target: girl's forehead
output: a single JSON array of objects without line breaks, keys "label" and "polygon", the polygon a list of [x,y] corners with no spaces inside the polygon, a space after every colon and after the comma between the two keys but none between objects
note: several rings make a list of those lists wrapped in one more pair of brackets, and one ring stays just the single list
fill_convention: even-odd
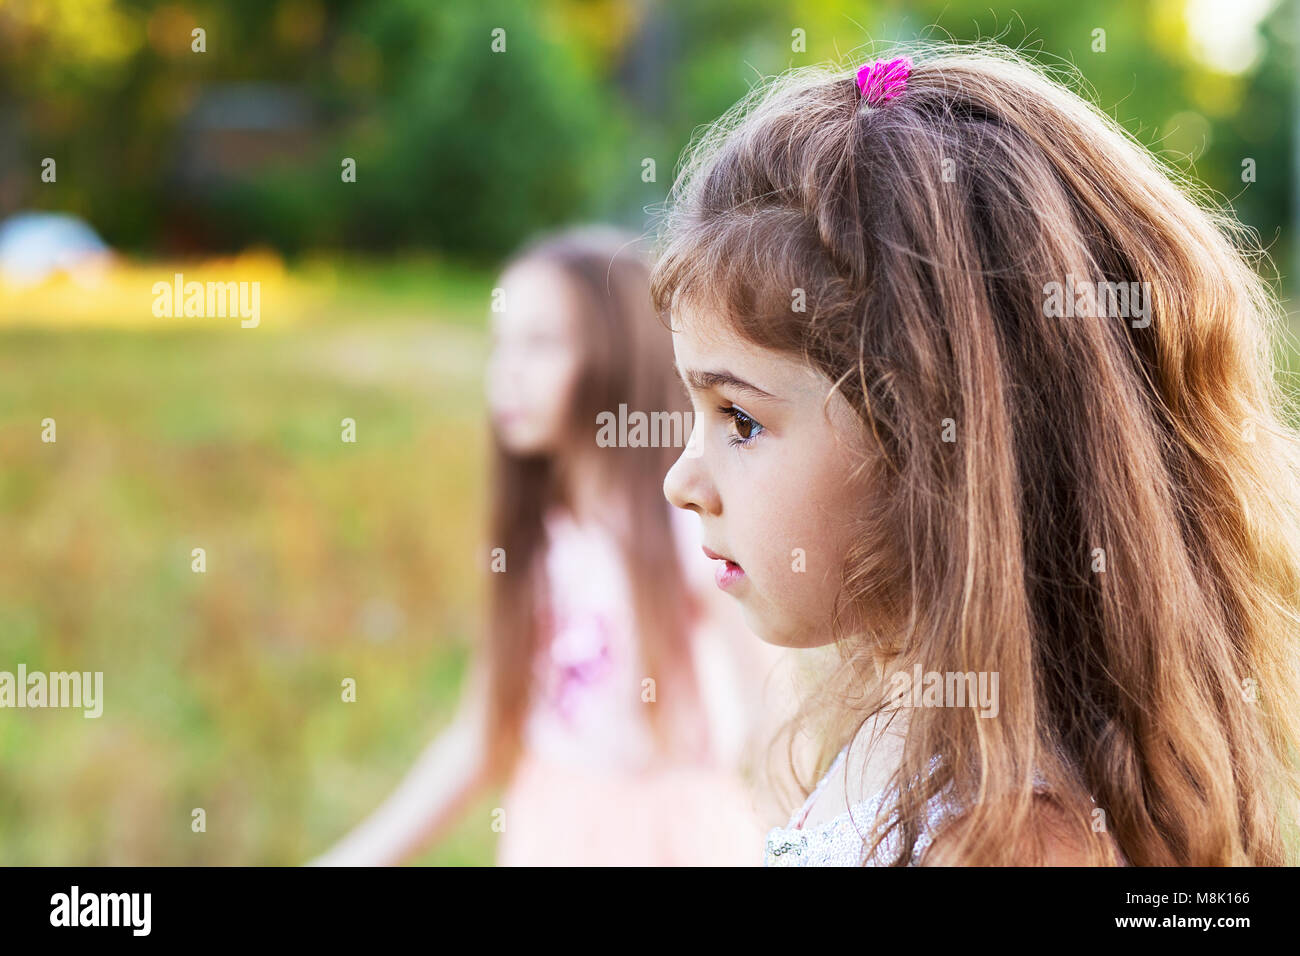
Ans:
[{"label": "girl's forehead", "polygon": [[715,309],[684,302],[673,310],[671,326],[675,343],[680,341],[687,347],[700,352],[711,352],[759,350],[758,346],[739,334],[731,323]]},{"label": "girl's forehead", "polygon": [[705,365],[723,364],[750,367],[762,367],[775,355],[741,338],[726,323],[711,317],[700,310],[673,322],[672,335],[674,350],[679,366],[684,370],[688,367],[703,371]]},{"label": "girl's forehead", "polygon": [[674,352],[679,371],[685,379],[691,373],[725,373],[745,380],[778,397],[793,398],[802,394],[817,395],[824,394],[829,383],[825,377],[802,361],[798,356],[769,349],[740,336],[728,323],[696,314],[674,322],[673,340]]},{"label": "girl's forehead", "polygon": [[493,328],[504,331],[566,330],[573,324],[575,303],[567,277],[558,268],[542,264],[522,263],[511,268],[500,277],[497,284],[497,296],[500,304],[490,312],[490,323]]},{"label": "girl's forehead", "polygon": [[574,297],[574,280],[564,268],[556,264],[545,262],[531,262],[525,261],[512,266],[498,279],[497,287],[503,289],[514,298],[518,298],[527,303],[542,304],[548,303],[569,305]]}]

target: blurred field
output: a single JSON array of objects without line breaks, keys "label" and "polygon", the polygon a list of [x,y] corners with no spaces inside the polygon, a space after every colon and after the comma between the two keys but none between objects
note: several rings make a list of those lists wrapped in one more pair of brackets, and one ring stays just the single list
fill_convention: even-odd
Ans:
[{"label": "blurred field", "polygon": [[[301,321],[280,324],[264,302],[261,328],[240,330],[237,319],[153,320],[110,296],[90,310],[132,309],[132,314],[83,329],[23,327],[43,320],[9,309],[0,322],[0,669],[104,671],[104,715],[95,721],[74,710],[14,710],[0,724],[0,864],[296,864],[321,851],[381,800],[454,707],[459,679],[481,614],[484,439],[481,380],[490,276],[423,260],[390,267],[302,265],[286,286],[303,306]],[[489,863],[494,855],[489,796],[424,863]],[[207,573],[191,572],[191,548],[207,549]],[[57,420],[57,444],[40,442],[40,421]],[[358,702],[341,702],[340,681],[356,678]],[[357,419],[357,443],[339,440],[345,416]],[[194,807],[207,811],[207,833],[189,830]],[[167,277],[171,266],[159,264],[149,274]]]}]

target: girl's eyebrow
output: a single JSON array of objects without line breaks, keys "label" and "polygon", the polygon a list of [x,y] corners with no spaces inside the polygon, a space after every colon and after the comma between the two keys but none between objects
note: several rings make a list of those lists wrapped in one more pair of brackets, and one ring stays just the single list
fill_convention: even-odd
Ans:
[{"label": "girl's eyebrow", "polygon": [[784,401],[725,370],[702,370],[688,369],[683,373],[675,363],[673,368],[688,387],[693,390],[703,390],[727,387],[756,398],[774,401]]}]

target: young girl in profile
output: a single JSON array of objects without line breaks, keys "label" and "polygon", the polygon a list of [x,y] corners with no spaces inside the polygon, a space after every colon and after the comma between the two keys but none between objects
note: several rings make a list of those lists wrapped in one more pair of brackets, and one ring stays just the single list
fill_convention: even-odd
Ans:
[{"label": "young girl in profile", "polygon": [[[501,277],[487,380],[493,430],[490,613],[486,645],[476,654],[456,721],[429,746],[392,798],[317,864],[398,864],[438,838],[487,786],[508,784],[502,805],[483,825],[498,830],[497,859],[501,865],[630,865],[759,864],[762,827],[738,772],[756,694],[772,658],[753,655],[740,620],[730,608],[709,611],[712,565],[700,549],[697,522],[669,507],[662,497],[662,477],[689,435],[689,412],[674,381],[670,335],[653,320],[648,288],[649,266],[635,251],[635,237],[597,226],[542,237],[514,257]],[[621,403],[631,412],[675,412],[686,431],[666,432],[654,447],[606,447],[597,424],[603,411],[618,416]]]},{"label": "young girl in profile", "polygon": [[[769,865],[1051,864],[1260,865],[1292,862],[1300,733],[1300,460],[1268,351],[1280,312],[1232,241],[1246,238],[1239,224],[1188,194],[1107,116],[1005,49],[938,47],[849,69],[798,70],[754,91],[693,145],[675,183],[652,284],[657,309],[671,317],[676,364],[695,405],[698,455],[680,457],[664,483],[670,502],[701,516],[704,544],[724,562],[720,579],[760,638],[784,647],[838,646],[840,665],[809,698],[800,717],[825,740],[822,780],[788,824],[768,834]],[[977,706],[975,687],[997,687],[997,707]]]}]

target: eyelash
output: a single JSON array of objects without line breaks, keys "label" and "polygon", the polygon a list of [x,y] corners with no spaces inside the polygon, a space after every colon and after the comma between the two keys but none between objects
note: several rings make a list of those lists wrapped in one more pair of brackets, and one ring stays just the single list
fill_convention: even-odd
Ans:
[{"label": "eyelash", "polygon": [[737,435],[729,436],[728,443],[734,447],[744,447],[750,444],[765,430],[764,426],[743,410],[734,405],[718,405],[718,411],[735,423],[742,418],[759,430],[744,438]]}]

